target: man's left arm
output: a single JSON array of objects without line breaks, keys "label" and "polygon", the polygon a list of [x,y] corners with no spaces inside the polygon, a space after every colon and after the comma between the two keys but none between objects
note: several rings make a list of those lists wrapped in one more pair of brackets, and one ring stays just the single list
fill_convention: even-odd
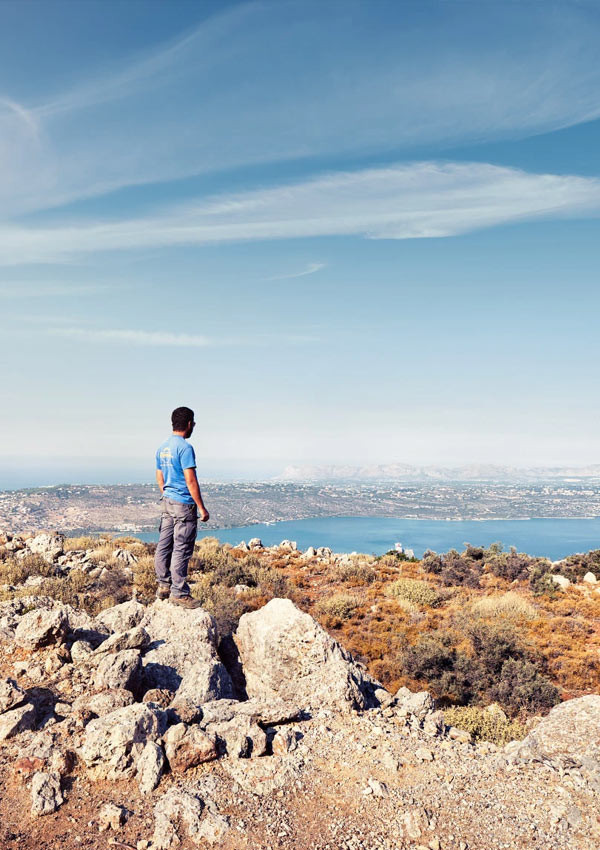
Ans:
[{"label": "man's left arm", "polygon": [[209,520],[210,516],[204,505],[197,478],[195,467],[190,467],[183,470],[186,483],[191,496],[196,504],[200,514],[200,518],[202,522],[206,522]]},{"label": "man's left arm", "polygon": [[161,494],[163,493],[164,489],[164,477],[163,473],[161,469],[157,469],[156,472],[156,481],[160,490]]}]

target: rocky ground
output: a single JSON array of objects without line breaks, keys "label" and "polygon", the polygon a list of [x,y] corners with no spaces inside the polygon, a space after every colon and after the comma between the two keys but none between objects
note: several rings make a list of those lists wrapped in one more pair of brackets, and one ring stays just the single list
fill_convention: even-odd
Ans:
[{"label": "rocky ground", "polygon": [[[31,595],[0,602],[0,847],[27,850],[122,847],[149,850],[204,847],[318,850],[437,850],[532,848],[590,850],[600,844],[600,695],[589,695],[563,702],[532,728],[525,739],[499,748],[448,725],[428,693],[387,692],[310,616],[288,599],[275,599],[241,617],[232,642],[219,653],[214,619],[204,610],[184,610],[165,600],[144,604],[133,598],[93,616],[50,597]],[[48,535],[28,546],[51,561],[61,556]]]}]

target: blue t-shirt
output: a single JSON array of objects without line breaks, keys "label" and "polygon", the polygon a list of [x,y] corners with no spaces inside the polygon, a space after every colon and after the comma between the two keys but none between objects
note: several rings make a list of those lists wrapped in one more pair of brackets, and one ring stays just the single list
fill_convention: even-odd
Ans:
[{"label": "blue t-shirt", "polygon": [[194,449],[185,439],[180,436],[172,435],[160,445],[156,453],[156,469],[162,471],[164,479],[163,495],[172,500],[187,504],[194,504],[193,500],[188,489],[183,470],[189,468],[196,468],[196,463]]}]

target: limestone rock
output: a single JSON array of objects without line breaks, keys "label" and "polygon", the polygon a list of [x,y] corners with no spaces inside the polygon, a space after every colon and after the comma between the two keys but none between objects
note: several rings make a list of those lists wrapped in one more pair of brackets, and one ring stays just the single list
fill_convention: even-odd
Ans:
[{"label": "limestone rock", "polygon": [[316,557],[317,553],[316,549],[312,546],[310,546],[304,553],[304,557],[307,558],[311,558]]},{"label": "limestone rock", "polygon": [[[201,815],[204,807],[201,798],[189,791],[176,788],[172,788],[163,795],[154,808],[155,826],[152,842],[152,850],[168,850],[172,847],[180,844],[186,833],[194,843],[200,845],[204,840],[203,836],[199,834]],[[178,828],[182,833],[178,835]]]},{"label": "limestone rock", "polygon": [[217,631],[214,619],[203,609],[186,609],[158,599],[146,612],[141,624],[149,634],[151,643],[144,656],[144,680],[146,688],[157,688],[177,691],[185,675],[189,672],[186,690],[181,695],[195,699],[205,693],[218,697],[230,697],[233,693],[233,687],[229,675],[219,659],[216,651]]},{"label": "limestone rock", "polygon": [[430,712],[435,709],[435,701],[427,691],[415,692],[411,692],[407,687],[401,687],[396,694],[395,697],[399,707],[399,713],[411,714],[421,720]]},{"label": "limestone rock", "polygon": [[560,588],[561,590],[565,590],[570,587],[571,583],[570,580],[563,576],[558,574],[552,574],[551,578],[554,584]]},{"label": "limestone rock", "polygon": [[145,606],[135,600],[131,600],[107,609],[98,614],[95,619],[96,625],[113,633],[122,633],[134,628],[142,621],[145,611]]},{"label": "limestone rock", "polygon": [[253,718],[239,713],[229,721],[206,724],[203,719],[202,725],[205,729],[216,736],[220,744],[220,749],[233,758],[245,758],[263,756],[267,750],[267,737],[265,732]]},{"label": "limestone rock", "polygon": [[111,829],[117,832],[126,822],[128,813],[125,807],[116,805],[112,803],[106,803],[101,808],[98,815],[99,831],[102,832]]},{"label": "limestone rock", "polygon": [[141,677],[142,664],[139,651],[135,649],[128,649],[116,653],[103,655],[94,674],[93,684],[96,689],[100,690],[118,688],[123,688],[133,691],[137,690]]},{"label": "limestone rock", "polygon": [[554,707],[514,749],[525,760],[547,760],[564,767],[583,765],[595,772],[600,771],[600,695],[592,694],[566,701]]},{"label": "limestone rock", "polygon": [[260,609],[243,615],[240,619],[235,638],[244,671],[248,696],[266,699],[277,697],[296,704],[321,708],[328,705],[338,708],[367,707],[371,702],[376,683],[354,662],[349,654],[309,615],[301,611],[288,599],[273,599]]},{"label": "limestone rock", "polygon": [[0,680],[0,713],[3,713],[21,704],[25,699],[25,693],[14,680],[10,679]]},{"label": "limestone rock", "polygon": [[136,774],[137,761],[148,741],[156,741],[164,731],[165,722],[163,713],[152,706],[138,703],[118,709],[100,718],[90,721],[86,728],[83,742],[78,752],[82,759],[97,779],[115,780],[125,778],[130,779]]},{"label": "limestone rock", "polygon": [[198,837],[211,845],[216,844],[221,844],[230,827],[229,819],[213,810],[207,806],[206,811],[201,820],[198,832]]},{"label": "limestone rock", "polygon": [[94,654],[99,655],[111,653],[117,653],[126,650],[143,648],[149,643],[150,639],[148,634],[144,628],[138,626],[125,632],[118,633],[114,633],[104,641],[95,649]]},{"label": "limestone rock", "polygon": [[38,816],[42,816],[50,814],[57,810],[64,801],[61,790],[60,783],[60,775],[56,772],[37,772],[33,777],[31,787],[31,798],[32,802],[31,809],[32,814]]},{"label": "limestone rock", "polygon": [[212,658],[194,663],[185,670],[179,687],[176,694],[177,699],[186,699],[199,704],[217,699],[225,699],[234,697],[233,685],[229,674],[221,661],[216,658]]},{"label": "limestone rock", "polygon": [[34,650],[55,643],[62,643],[66,636],[68,628],[67,612],[61,606],[50,610],[38,609],[30,611],[22,616],[15,632],[15,641],[21,647],[30,650]]},{"label": "limestone rock", "polygon": [[205,762],[213,760],[218,757],[215,737],[209,735],[197,726],[188,727],[183,722],[169,728],[164,737],[165,751],[172,772],[181,772]]},{"label": "limestone rock", "polygon": [[597,583],[597,579],[595,574],[591,572],[587,572],[584,576],[583,578],[583,582],[596,585],[595,584]]},{"label": "limestone rock", "polygon": [[77,665],[82,663],[89,659],[93,652],[92,644],[88,641],[84,640],[76,640],[71,647],[71,658],[73,663]]},{"label": "limestone rock", "polygon": [[165,766],[165,756],[162,747],[154,741],[148,741],[144,747],[137,761],[137,781],[140,792],[145,795],[151,793],[158,785]]},{"label": "limestone rock", "polygon": [[[185,697],[178,696],[168,705],[168,712],[169,722],[174,724],[183,722],[189,725],[197,722],[202,718],[203,714],[202,708],[193,700]],[[170,693],[168,692],[158,692],[161,693]]]},{"label": "limestone rock", "polygon": [[106,716],[117,709],[125,707],[132,704],[134,700],[133,695],[130,690],[123,688],[112,688],[93,695],[84,694],[76,699],[73,704],[73,709],[77,711],[87,711],[99,717]]},{"label": "limestone rock", "polygon": [[253,538],[248,541],[248,546],[250,550],[259,550],[263,548],[264,548],[262,542],[260,538]]},{"label": "limestone rock", "polygon": [[164,689],[150,689],[144,693],[143,700],[144,703],[148,703],[152,702],[160,708],[165,709],[172,703],[174,696],[174,692]]},{"label": "limestone rock", "polygon": [[45,560],[50,563],[54,563],[63,552],[64,548],[64,535],[57,533],[47,534],[49,533],[41,533],[27,540],[25,544],[27,550],[32,553],[40,555]]},{"label": "limestone rock", "polygon": [[29,703],[25,704],[7,711],[0,716],[0,741],[3,741],[23,731],[35,728],[36,712],[35,707]]}]

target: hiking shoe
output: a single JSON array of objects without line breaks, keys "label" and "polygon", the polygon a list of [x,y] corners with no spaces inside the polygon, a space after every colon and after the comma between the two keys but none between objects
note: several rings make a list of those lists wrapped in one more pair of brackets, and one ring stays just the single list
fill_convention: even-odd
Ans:
[{"label": "hiking shoe", "polygon": [[167,586],[163,586],[159,585],[156,592],[156,598],[164,600],[169,598],[170,594],[170,588]]},{"label": "hiking shoe", "polygon": [[201,608],[202,604],[199,600],[195,599],[189,595],[185,596],[179,597],[170,596],[170,601],[182,607],[189,609],[194,609]]}]

